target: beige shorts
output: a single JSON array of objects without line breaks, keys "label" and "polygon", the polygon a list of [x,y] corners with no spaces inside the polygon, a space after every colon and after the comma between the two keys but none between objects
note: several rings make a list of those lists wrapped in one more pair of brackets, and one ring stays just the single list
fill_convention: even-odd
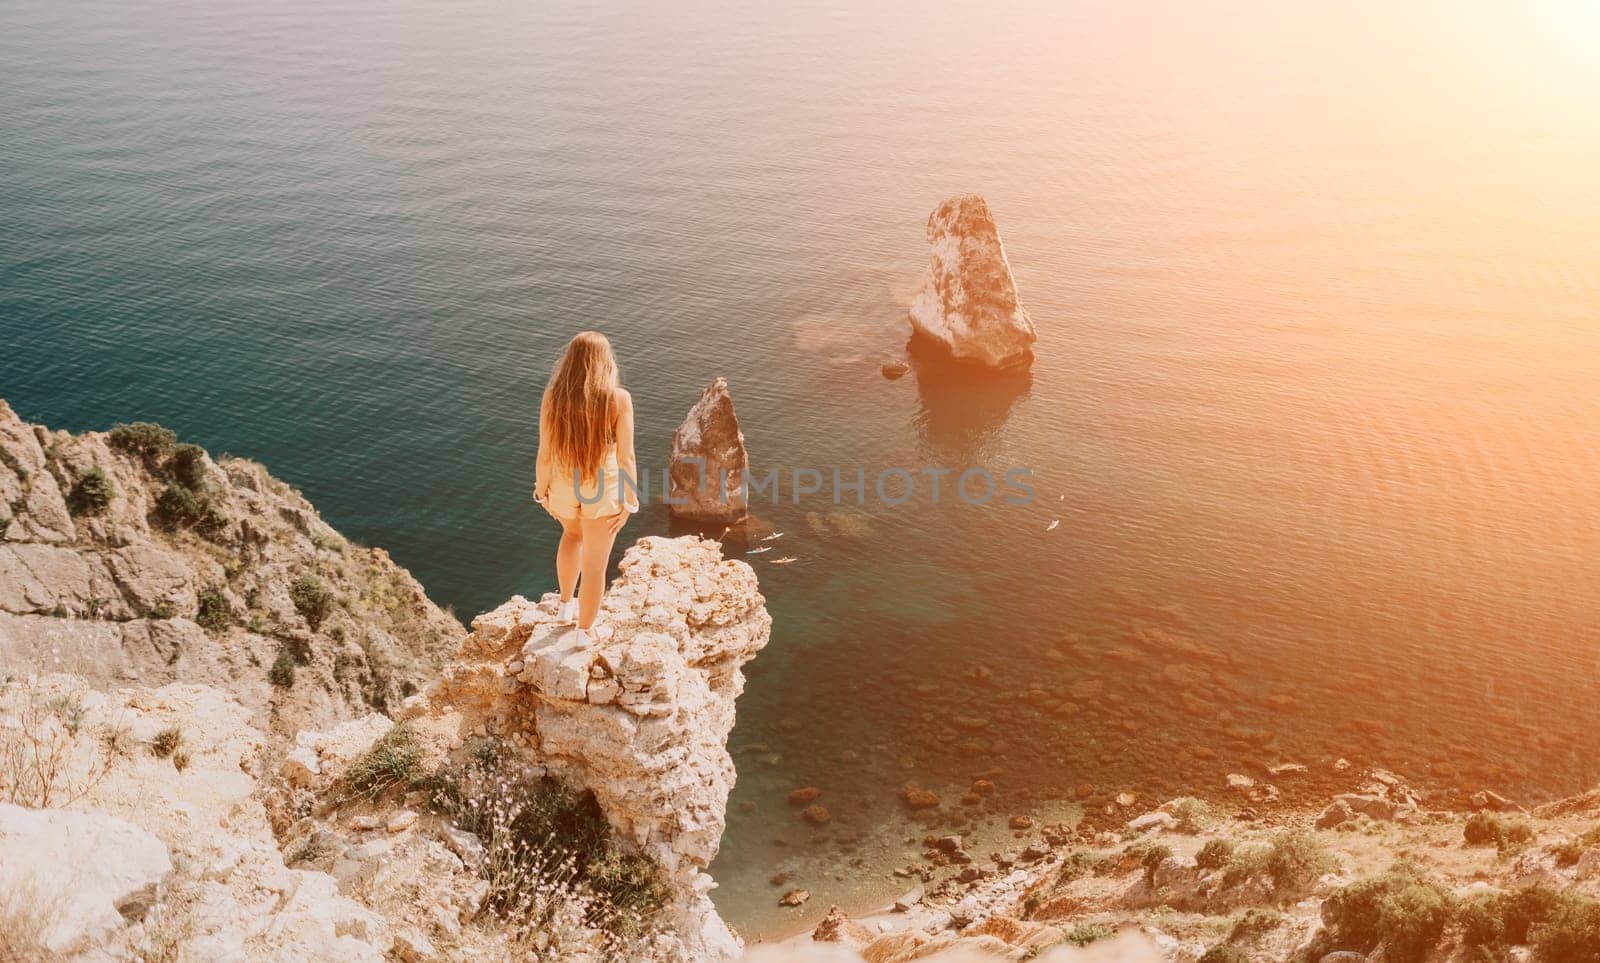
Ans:
[{"label": "beige shorts", "polygon": [[[553,514],[565,520],[590,519],[609,517],[625,510],[618,486],[632,499],[632,493],[621,480],[615,456],[611,454],[602,464],[599,478],[591,478],[576,484],[574,471],[557,466],[552,477],[547,504]],[[602,478],[604,482],[604,492],[598,490]]]}]

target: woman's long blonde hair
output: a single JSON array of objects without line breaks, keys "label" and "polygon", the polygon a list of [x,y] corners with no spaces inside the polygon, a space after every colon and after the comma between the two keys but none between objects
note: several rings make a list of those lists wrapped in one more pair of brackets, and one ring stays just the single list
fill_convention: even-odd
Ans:
[{"label": "woman's long blonde hair", "polygon": [[585,480],[594,478],[609,446],[613,443],[619,412],[617,393],[620,383],[619,371],[609,340],[599,332],[583,331],[571,340],[556,365],[543,397],[540,418],[546,429],[554,464],[578,470]]}]

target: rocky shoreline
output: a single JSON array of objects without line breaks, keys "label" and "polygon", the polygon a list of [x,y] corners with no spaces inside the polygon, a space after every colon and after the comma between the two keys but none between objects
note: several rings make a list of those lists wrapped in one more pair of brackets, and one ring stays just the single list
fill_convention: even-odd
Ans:
[{"label": "rocky shoreline", "polygon": [[[891,904],[853,917],[832,905],[820,923],[769,947],[781,959],[864,959],[880,963],[967,953],[973,958],[1078,959],[1076,947],[1104,946],[1108,959],[1170,963],[1357,963],[1409,963],[1503,959],[1580,963],[1600,958],[1600,790],[1527,810],[1491,790],[1467,794],[1467,809],[1440,809],[1393,772],[1337,766],[1347,785],[1319,806],[1255,811],[1243,777],[1231,781],[1238,798],[1218,805],[1187,796],[1142,809],[1131,799],[1116,829],[1056,824],[1036,828],[1014,820],[1013,850],[975,855],[959,834],[927,835],[922,860],[895,873],[920,882]],[[1279,775],[1306,775],[1305,766]]]}]

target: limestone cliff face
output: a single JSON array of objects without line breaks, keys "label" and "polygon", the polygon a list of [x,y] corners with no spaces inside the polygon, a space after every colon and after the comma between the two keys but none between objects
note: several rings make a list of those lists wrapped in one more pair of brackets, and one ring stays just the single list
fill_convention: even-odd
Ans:
[{"label": "limestone cliff face", "polygon": [[[68,960],[219,959],[437,960],[526,958],[527,946],[507,940],[487,902],[497,848],[462,828],[420,787],[461,768],[488,743],[496,744],[495,778],[547,777],[593,798],[616,838],[659,870],[667,900],[642,958],[671,961],[732,959],[741,948],[705,895],[713,884],[703,871],[717,851],[734,770],[725,748],[745,663],[766,644],[771,623],[749,566],[722,559],[717,542],[645,538],[628,551],[602,616],[610,635],[586,647],[554,619],[552,598],[538,604],[518,598],[479,618],[435,684],[403,705],[400,725],[377,712],[295,736],[286,752],[273,750],[245,707],[220,689],[190,684],[94,691],[80,676],[57,675],[0,683],[0,922],[16,922],[24,909],[38,938],[14,945],[0,932],[0,951]],[[351,774],[403,730],[418,752],[377,792],[362,791]],[[580,944],[536,948],[541,959],[592,959],[580,919],[572,919]],[[48,766],[24,765],[41,753]]]},{"label": "limestone cliff face", "polygon": [[[555,599],[513,599],[463,629],[381,552],[350,547],[302,497],[249,461],[213,459],[156,429],[75,436],[26,424],[0,401],[0,850],[0,925],[25,911],[40,940],[13,946],[0,926],[0,958],[320,960],[593,959],[598,932],[580,902],[562,909],[574,939],[528,947],[506,933],[492,897],[494,841],[474,836],[429,789],[478,766],[491,746],[496,778],[535,777],[592,800],[616,844],[650,864],[663,884],[641,958],[694,961],[733,958],[741,948],[706,896],[735,772],[726,748],[746,663],[768,642],[771,622],[750,566],[722,558],[718,542],[645,537],[626,552],[590,644],[556,621]],[[360,768],[387,752],[384,782],[357,791]],[[415,756],[396,760],[397,731]]]},{"label": "limestone cliff face", "polygon": [[0,682],[0,958],[19,961],[222,960],[315,960],[379,963],[394,941],[385,918],[340,893],[332,877],[287,867],[257,792],[269,753],[268,741],[236,699],[212,687],[181,684],[97,692],[75,675],[52,675]]},{"label": "limestone cliff face", "polygon": [[76,673],[100,688],[114,684],[206,683],[224,687],[255,712],[255,722],[280,734],[398,703],[432,675],[462,631],[384,551],[354,547],[324,522],[305,498],[252,462],[228,457],[219,462],[159,429],[75,435],[25,423],[0,400],[0,666]]},{"label": "limestone cliff face", "polygon": [[520,748],[524,764],[534,765],[575,789],[592,792],[611,826],[661,868],[673,894],[670,917],[685,958],[699,960],[733,957],[740,946],[705,897],[713,882],[702,872],[717,852],[735,772],[726,744],[743,684],[742,666],[767,644],[772,623],[750,566],[722,558],[719,543],[702,539],[648,537],[627,550],[598,620],[607,636],[582,645],[570,625],[559,623],[554,594],[537,603],[518,597],[473,621],[472,632],[435,687],[406,704],[400,718],[430,727],[458,747],[475,734],[498,735]]},{"label": "limestone cliff face", "polygon": [[1019,301],[1012,273],[993,217],[983,197],[973,194],[948,199],[932,212],[926,225],[932,253],[929,269],[908,313],[915,333],[944,347],[954,358],[1004,370],[1030,365],[1036,334],[1032,320]]}]

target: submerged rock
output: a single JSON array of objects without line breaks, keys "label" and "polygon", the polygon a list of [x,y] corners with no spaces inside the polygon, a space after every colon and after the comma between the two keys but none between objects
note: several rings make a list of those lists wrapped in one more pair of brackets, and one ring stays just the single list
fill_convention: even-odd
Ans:
[{"label": "submerged rock", "polygon": [[928,218],[927,232],[932,254],[928,273],[910,308],[909,318],[916,334],[943,346],[955,359],[974,362],[996,369],[1024,368],[1031,363],[1036,333],[1031,319],[1018,300],[1014,281],[994,219],[984,198],[973,193],[945,200]]},{"label": "submerged rock", "polygon": [[718,376],[704,391],[672,438],[668,505],[675,516],[695,521],[730,524],[744,520],[749,515],[745,475],[748,469],[747,453],[726,380]]}]

